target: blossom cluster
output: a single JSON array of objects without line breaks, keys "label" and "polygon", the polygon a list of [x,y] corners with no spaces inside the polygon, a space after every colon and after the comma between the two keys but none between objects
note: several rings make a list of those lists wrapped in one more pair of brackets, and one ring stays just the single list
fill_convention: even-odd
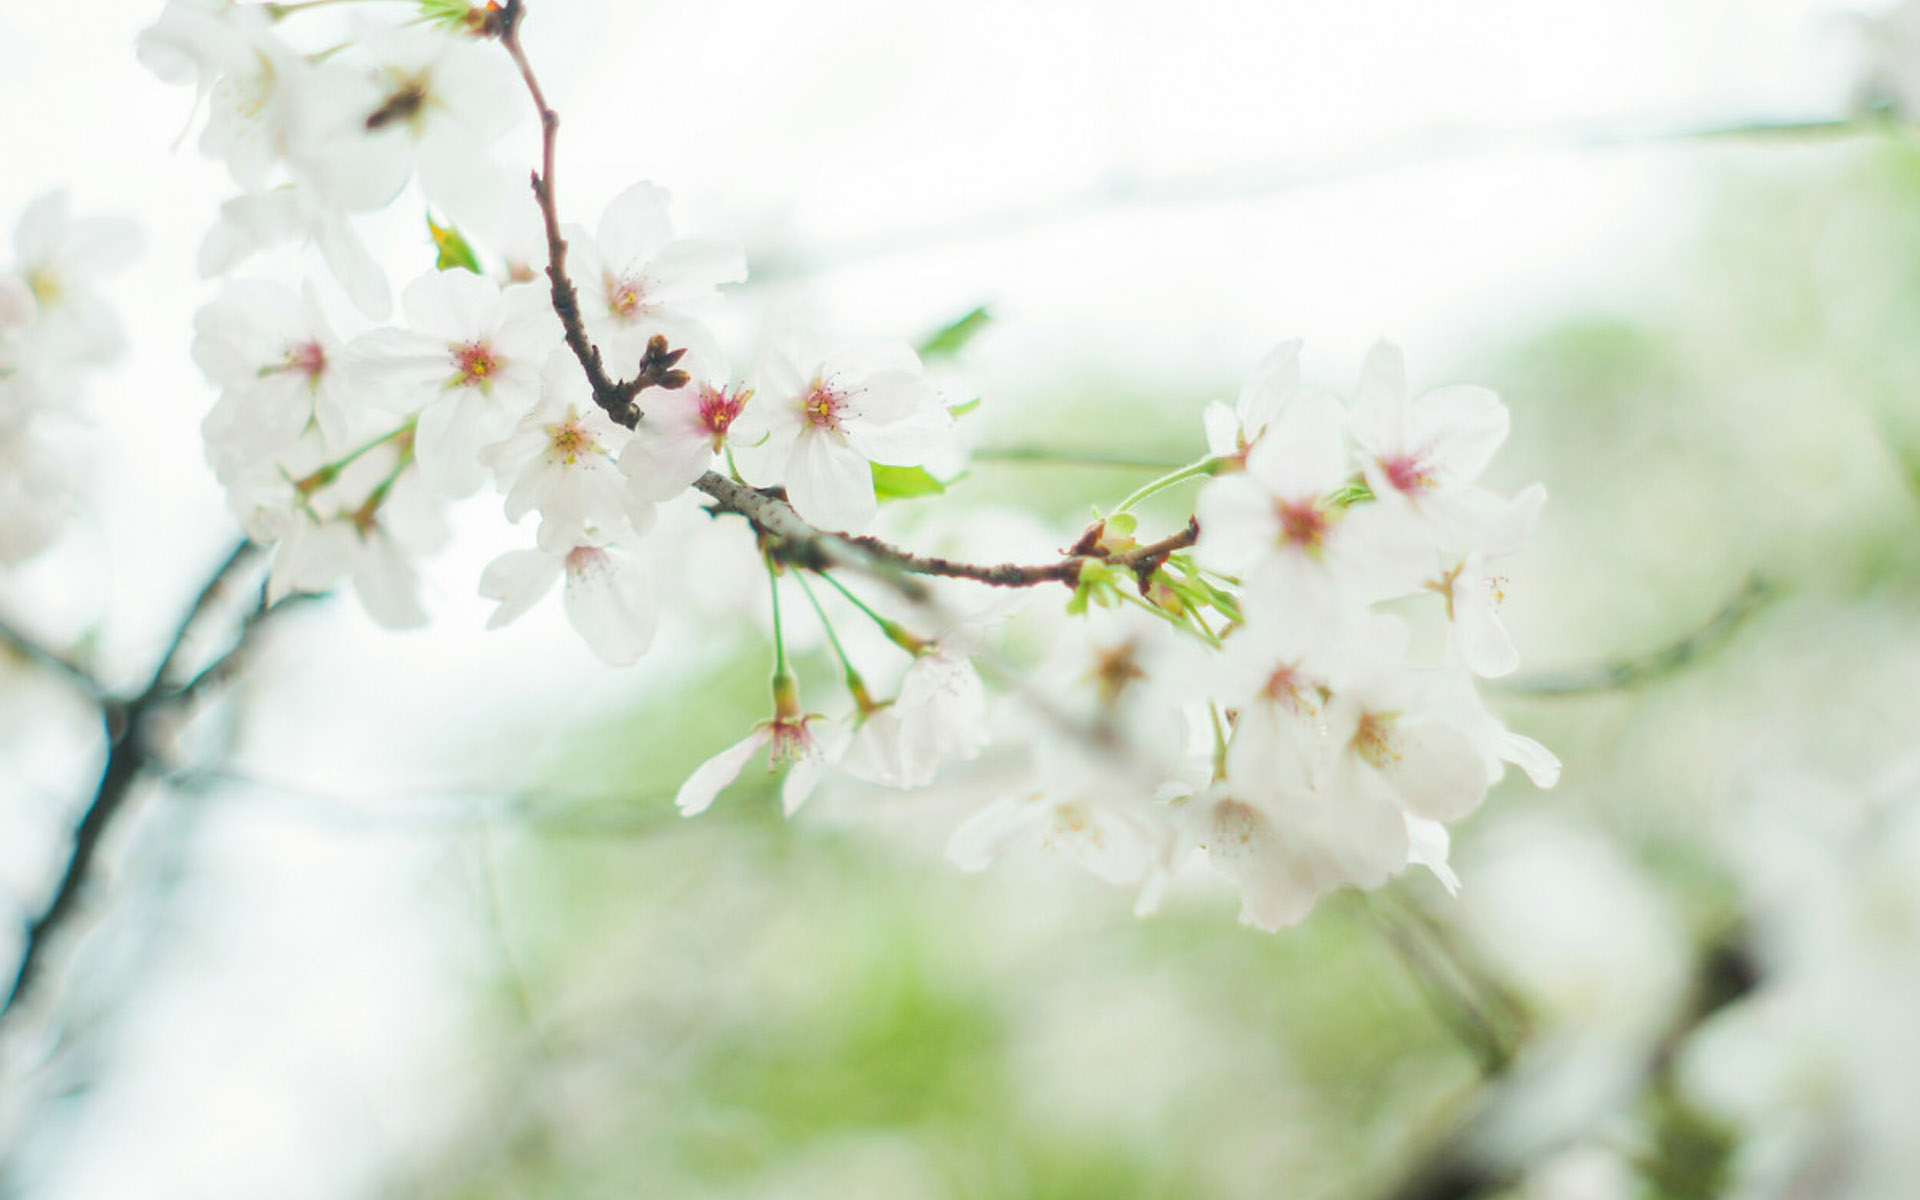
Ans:
[{"label": "blossom cluster", "polygon": [[[371,616],[396,629],[424,622],[415,566],[448,538],[447,508],[491,485],[512,524],[533,515],[532,544],[495,558],[478,581],[499,625],[523,613],[564,578],[566,614],[594,652],[613,665],[635,662],[653,641],[659,608],[648,536],[662,504],[729,486],[798,520],[803,536],[731,504],[755,525],[772,583],[775,660],[772,716],[695,772],[676,797],[682,812],[702,812],[763,748],[791,812],[829,774],[916,789],[992,744],[1023,762],[1029,783],[967,817],[953,837],[953,857],[976,867],[1030,835],[1153,903],[1183,864],[1202,857],[1239,886],[1245,919],[1268,929],[1297,920],[1331,888],[1376,885],[1416,861],[1448,879],[1445,824],[1473,810],[1510,762],[1550,785],[1558,765],[1540,745],[1510,732],[1481,703],[1474,680],[1513,671],[1518,657],[1500,622],[1498,560],[1518,548],[1545,500],[1537,485],[1509,499],[1475,482],[1507,434],[1507,410],[1488,390],[1454,386],[1410,398],[1396,349],[1373,350],[1350,403],[1303,387],[1297,342],[1269,354],[1233,405],[1207,411],[1208,455],[1103,514],[1049,570],[1010,568],[988,582],[1066,588],[1060,653],[994,698],[977,669],[1009,607],[895,586],[884,602],[859,597],[841,575],[900,580],[920,569],[914,556],[860,536],[875,522],[886,472],[953,461],[955,417],[906,343],[783,337],[737,372],[710,321],[723,287],[747,277],[739,248],[675,235],[664,190],[642,182],[615,197],[593,229],[560,225],[547,179],[536,190],[555,262],[550,286],[498,245],[486,259],[459,230],[431,221],[439,261],[405,288],[392,326],[386,279],[355,234],[356,215],[389,208],[415,175],[426,201],[473,232],[500,229],[488,143],[511,121],[513,12],[428,0],[410,29],[355,24],[352,41],[318,54],[296,52],[279,28],[301,6],[172,0],[140,44],[149,67],[210,99],[200,148],[226,164],[238,186],[200,257],[208,274],[230,274],[259,250],[288,239],[311,242],[355,311],[336,314],[320,286],[233,275],[196,319],[195,357],[221,394],[204,427],[209,457],[250,537],[274,547],[270,596],[351,583]],[[911,660],[893,695],[876,698],[832,629],[850,703],[842,719],[809,712],[782,635],[780,596],[812,580],[839,592]],[[1133,505],[1196,478],[1205,482],[1186,533],[1143,543]],[[1419,648],[1404,610],[1424,596],[1444,619],[1443,645]]]},{"label": "blossom cluster", "polygon": [[[1498,615],[1503,583],[1491,565],[1520,544],[1545,500],[1538,484],[1507,500],[1474,482],[1507,434],[1507,412],[1493,392],[1471,387],[1440,388],[1409,399],[1399,350],[1383,342],[1369,353],[1351,404],[1300,386],[1297,341],[1278,346],[1249,379],[1235,406],[1209,409],[1210,477],[1197,502],[1199,538],[1190,555],[1171,554],[1140,590],[1146,601],[1090,623],[1061,680],[1087,679],[1085,723],[1105,737],[1040,753],[1034,789],[983,809],[956,832],[951,853],[965,865],[982,865],[1019,838],[1035,835],[1109,881],[1139,888],[1141,907],[1152,908],[1170,876],[1196,854],[1240,888],[1243,920],[1268,929],[1300,920],[1319,896],[1340,885],[1376,886],[1411,863],[1426,864],[1452,888],[1445,824],[1473,811],[1511,762],[1542,787],[1556,782],[1559,762],[1538,743],[1508,730],[1480,701],[1474,678],[1511,673],[1519,660]],[[1425,596],[1445,619],[1444,646],[1417,654],[1408,620],[1379,606]],[[1129,581],[1098,581],[1123,596]]]},{"label": "blossom cluster", "polygon": [[71,402],[87,372],[106,365],[122,354],[124,338],[117,318],[93,287],[96,277],[124,264],[138,249],[138,231],[122,217],[72,217],[65,192],[55,191],[34,200],[22,213],[15,235],[13,265],[0,270],[0,565],[12,566],[40,552],[57,536],[73,504],[76,483],[69,470],[78,457],[58,450],[60,440],[72,438],[76,412]]}]

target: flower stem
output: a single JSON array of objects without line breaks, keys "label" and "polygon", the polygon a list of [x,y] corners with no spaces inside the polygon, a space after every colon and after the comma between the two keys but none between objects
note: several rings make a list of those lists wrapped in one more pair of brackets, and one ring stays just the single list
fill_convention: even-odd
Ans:
[{"label": "flower stem", "polygon": [[818,618],[830,644],[843,668],[846,685],[863,713],[871,711],[873,704],[863,678],[853,664],[828,616],[804,574],[797,573],[795,577]]},{"label": "flower stem", "polygon": [[781,609],[778,587],[779,568],[769,558],[767,562],[775,659],[774,674],[774,683],[777,694],[783,683],[791,686],[792,674],[789,668],[784,640]]},{"label": "flower stem", "polygon": [[890,641],[911,653],[917,655],[927,648],[929,642],[914,635],[898,624],[879,614],[837,579],[827,572],[816,572],[819,577],[831,585],[850,603],[874,622]]},{"label": "flower stem", "polygon": [[345,468],[370,451],[411,433],[415,428],[417,420],[410,418],[396,428],[369,441],[347,453],[344,457],[326,464],[299,480],[293,481],[293,486],[304,495],[333,482]]},{"label": "flower stem", "polygon": [[1214,782],[1218,782],[1225,779],[1228,742],[1225,724],[1220,707],[1216,702],[1210,701],[1208,706],[1214,742],[1213,765]]},{"label": "flower stem", "polygon": [[1124,513],[1150,497],[1190,479],[1214,474],[1218,468],[1219,459],[1208,456],[1159,477],[1145,484],[1120,502],[1113,514]]}]

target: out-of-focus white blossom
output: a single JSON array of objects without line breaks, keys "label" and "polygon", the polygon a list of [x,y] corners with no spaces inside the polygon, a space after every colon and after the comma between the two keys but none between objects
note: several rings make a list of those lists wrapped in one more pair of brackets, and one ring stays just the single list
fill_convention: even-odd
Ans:
[{"label": "out-of-focus white blossom", "polygon": [[222,452],[245,456],[271,456],[294,444],[312,424],[327,448],[345,450],[354,396],[340,344],[310,294],[304,297],[266,281],[230,281],[219,298],[196,313],[193,352],[197,364],[221,389],[221,398],[202,426],[205,437]]},{"label": "out-of-focus white blossom", "polygon": [[631,665],[649,648],[659,619],[653,577],[644,559],[627,552],[622,546],[584,542],[559,548],[510,551],[491,562],[482,574],[479,593],[500,603],[488,622],[488,629],[501,627],[522,615],[550,591],[554,582],[564,576],[563,602],[568,621],[600,659],[613,666]]}]

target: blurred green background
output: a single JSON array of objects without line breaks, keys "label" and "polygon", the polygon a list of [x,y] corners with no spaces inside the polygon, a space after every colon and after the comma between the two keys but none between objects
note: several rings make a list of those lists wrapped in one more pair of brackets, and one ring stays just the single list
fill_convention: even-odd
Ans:
[{"label": "blurred green background", "polygon": [[[701,705],[656,700],[579,733],[536,816],[496,823],[482,849],[495,972],[475,978],[466,1034],[477,1069],[449,1093],[446,1135],[393,1175],[389,1195],[442,1197],[1001,1197],[1704,1196],[1752,1193],[1741,1156],[1752,1132],[1677,1087],[1673,1057],[1705,1013],[1769,979],[1740,848],[1755,793],[1803,795],[1816,827],[1833,794],[1870,808],[1914,766],[1920,715],[1920,154],[1904,135],[1871,130],[1846,138],[1699,149],[1707,199],[1653,303],[1574,315],[1463,347],[1449,363],[1412,363],[1416,385],[1472,379],[1500,390],[1515,416],[1495,484],[1549,483],[1548,517],[1511,569],[1508,614],[1528,663],[1517,686],[1488,685],[1498,710],[1565,760],[1563,783],[1545,794],[1512,777],[1456,832],[1457,900],[1420,873],[1373,897],[1337,895],[1298,929],[1270,937],[1238,926],[1225,889],[1180,886],[1159,916],[1135,920],[1124,896],[1044,862],[1010,862],[969,878],[939,860],[939,819],[869,793],[838,797],[783,824],[771,782],[754,769],[704,818],[681,822],[662,789],[762,715],[766,647],[728,645],[697,666]],[[984,400],[978,441],[1182,460],[1200,452],[1199,408],[1238,389],[1236,373],[1159,380],[1141,363],[1086,362]],[[1070,529],[1152,472],[983,459],[948,500],[1030,502]],[[834,670],[817,657],[802,672],[835,711]],[[1596,689],[1565,697],[1526,694],[1528,681]],[[1175,522],[1187,495],[1151,512]],[[1838,1183],[1788,1195],[1849,1195]]]}]

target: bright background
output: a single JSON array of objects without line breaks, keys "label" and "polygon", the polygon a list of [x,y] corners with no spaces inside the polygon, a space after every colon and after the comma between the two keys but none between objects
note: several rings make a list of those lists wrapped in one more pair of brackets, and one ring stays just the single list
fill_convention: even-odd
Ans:
[{"label": "bright background", "polygon": [[[1758,568],[1786,593],[1724,652],[1634,692],[1506,709],[1569,761],[1558,792],[1503,791],[1465,830],[1458,906],[1420,882],[1396,890],[1462,928],[1538,1011],[1539,1040],[1602,1059],[1657,1040],[1740,878],[1728,855],[1756,792],[1885,789],[1907,766],[1920,659],[1912,608],[1915,160],[1894,138],[1673,140],[1667,133],[1845,113],[1860,27],[1840,6],[1805,3],[1195,3],[1085,2],[532,3],[527,39],[564,118],[559,186],[576,221],[640,178],[670,186],[685,230],[746,239],[757,280],[739,293],[742,327],[803,317],[846,332],[915,338],[983,302],[996,316],[948,379],[985,399],[971,432],[983,446],[1040,444],[1192,457],[1199,413],[1280,338],[1304,336],[1309,377],[1343,390],[1376,337],[1401,343],[1417,385],[1473,379],[1500,389],[1515,415],[1499,483],[1545,479],[1554,505],[1515,575],[1510,614],[1530,664],[1577,667],[1663,645],[1701,623]],[[151,798],[125,832],[93,931],[58,964],[68,1046],[51,1066],[0,1075],[20,1194],[43,1197],[1274,1195],[1372,1195],[1479,1094],[1471,1062],[1432,1018],[1372,907],[1341,901],[1276,938],[1239,930],[1221,893],[1194,884],[1164,917],[1134,923],[1122,898],[1025,862],[975,880],[946,869],[926,815],[846,795],[786,829],[743,793],[699,826],[680,826],[664,801],[689,766],[755,720],[759,639],[684,615],[635,670],[603,670],[548,607],[490,636],[473,581],[509,536],[482,502],[428,580],[432,628],[394,636],[342,600],[289,620],[226,707],[234,780]],[[210,392],[188,358],[196,246],[228,184],[180,138],[192,101],[139,69],[130,44],[158,4],[92,0],[0,8],[1,219],[62,184],[80,211],[134,215],[148,248],[110,287],[132,337],[127,360],[86,398],[96,487],[67,544],[0,584],[7,611],[59,641],[91,637],[114,679],[136,679],[234,530],[197,444]],[[0,681],[0,892],[36,909],[95,754],[83,709],[13,666]],[[1138,473],[983,464],[953,501],[1026,498],[1063,523],[1140,482]],[[1631,1107],[1585,1073],[1577,1120]],[[387,241],[396,282],[429,261],[417,236]],[[532,163],[530,121],[503,154]]]}]

